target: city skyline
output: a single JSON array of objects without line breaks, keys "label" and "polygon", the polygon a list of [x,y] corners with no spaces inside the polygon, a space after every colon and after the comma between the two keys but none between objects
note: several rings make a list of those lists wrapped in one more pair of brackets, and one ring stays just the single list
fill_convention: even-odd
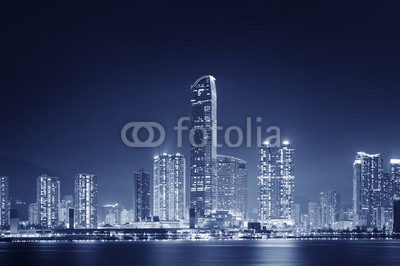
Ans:
[{"label": "city skyline", "polygon": [[[217,155],[217,100],[216,79],[210,75],[199,77],[190,87],[192,91],[191,101],[191,125],[188,138],[190,151],[190,165],[189,178],[186,178],[186,163],[184,155],[163,153],[154,157],[152,176],[140,170],[134,174],[133,197],[133,221],[146,221],[151,218],[161,221],[180,221],[188,218],[188,208],[194,208],[198,217],[206,217],[218,211],[227,211],[231,214],[254,218],[254,213],[248,212],[248,201],[247,162],[232,156]],[[333,189],[320,193],[320,204],[308,199],[308,206],[295,200],[295,187],[294,150],[290,142],[279,133],[275,143],[264,142],[259,148],[258,182],[258,219],[267,225],[271,222],[293,226],[297,220],[296,226],[300,226],[299,216],[303,212],[296,207],[292,212],[294,203],[308,210],[307,225],[309,229],[331,228],[343,219],[344,212],[340,194]],[[399,192],[400,176],[400,159],[391,158],[386,169],[380,154],[368,154],[364,152],[358,152],[353,165],[353,208],[354,226],[383,228],[387,226],[393,211],[393,195]],[[42,228],[55,228],[61,225],[79,228],[96,228],[98,224],[97,175],[77,174],[75,178],[74,191],[75,201],[68,199],[66,194],[61,202],[60,178],[42,175],[37,178],[37,201],[28,205],[28,220],[30,225],[33,220]],[[8,177],[1,177],[2,225],[8,225],[5,221],[11,208],[9,198]],[[116,215],[109,218],[103,217],[101,222],[111,225],[120,224],[119,208],[109,204],[102,207],[116,209]],[[229,161],[244,165],[245,172],[243,178],[228,165]],[[144,200],[144,212],[135,204]],[[240,186],[234,184],[239,177],[244,179],[239,181]],[[142,175],[147,176],[150,180],[140,180]],[[245,192],[235,192],[240,190],[245,185]],[[71,215],[75,225],[70,225]],[[70,213],[71,205],[75,211]],[[261,118],[257,118],[256,122],[261,122]],[[151,198],[144,199],[145,194]],[[237,204],[239,198],[242,205]],[[190,192],[186,194],[187,186]]]},{"label": "city skyline", "polygon": [[400,1],[337,0],[329,1],[306,0],[96,1],[5,1],[0,4],[1,59],[0,64],[0,265],[11,265],[193,265],[400,265],[400,229],[400,126],[398,122],[400,91]]},{"label": "city skyline", "polygon": [[[299,151],[296,194],[302,197],[312,196],[311,201],[318,201],[317,191],[325,191],[334,188],[342,193],[342,201],[349,205],[352,201],[352,168],[347,166],[352,163],[354,152],[363,150],[370,153],[381,153],[385,159],[400,158],[399,124],[393,122],[397,114],[399,41],[396,36],[398,21],[394,8],[386,9],[384,4],[379,10],[367,3],[346,3],[345,8],[338,3],[319,5],[313,2],[284,4],[276,1],[267,4],[268,8],[253,10],[251,4],[241,7],[214,2],[212,10],[201,15],[206,19],[198,24],[187,15],[203,9],[202,3],[195,4],[196,8],[179,5],[168,13],[154,6],[144,11],[151,11],[151,16],[145,16],[129,3],[123,10],[82,4],[82,10],[66,7],[57,13],[51,12],[51,6],[39,8],[30,3],[14,13],[15,9],[3,16],[10,26],[2,26],[5,39],[14,41],[0,44],[7,53],[3,56],[4,71],[0,72],[4,92],[0,115],[4,125],[0,140],[0,175],[9,176],[29,185],[20,192],[10,188],[14,197],[27,202],[33,201],[35,195],[28,190],[38,175],[45,173],[59,177],[64,184],[72,184],[76,172],[95,173],[104,180],[99,188],[102,194],[101,202],[132,202],[125,185],[138,168],[152,170],[152,162],[146,159],[164,152],[180,152],[189,160],[189,152],[184,149],[173,149],[176,140],[172,138],[156,151],[130,148],[121,143],[119,136],[121,127],[129,121],[155,121],[169,128],[169,136],[177,118],[190,115],[190,105],[186,103],[190,94],[190,84],[203,75],[213,74],[217,79],[218,95],[223,100],[218,103],[218,123],[223,126],[245,123],[247,117],[263,117],[263,125],[279,125],[283,134]],[[238,157],[248,162],[249,176],[257,176],[256,148],[240,147],[236,149],[222,149],[220,153]],[[22,161],[47,169],[55,174],[43,170],[31,177],[8,166],[10,161],[15,164]],[[249,196],[257,192],[257,181],[249,178]],[[252,195],[248,201],[252,209],[258,204]],[[371,116],[376,118],[371,125]]]}]

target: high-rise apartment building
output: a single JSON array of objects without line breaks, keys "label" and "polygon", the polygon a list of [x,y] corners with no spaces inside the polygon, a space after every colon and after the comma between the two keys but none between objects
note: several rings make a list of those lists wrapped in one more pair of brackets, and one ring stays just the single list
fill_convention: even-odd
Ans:
[{"label": "high-rise apartment building", "polygon": [[341,217],[341,195],[335,190],[328,190],[330,191],[320,193],[321,218],[321,226],[324,228],[331,228],[334,223],[339,221]]},{"label": "high-rise apartment building", "polygon": [[288,141],[284,141],[282,145],[279,146],[266,143],[260,148],[260,157],[258,183],[259,193],[258,197],[259,209],[259,218],[261,221],[276,220],[281,220],[282,223],[289,225],[293,225],[293,218],[292,207],[294,196],[294,150]]},{"label": "high-rise apartment building", "polygon": [[154,157],[154,165],[153,192],[153,216],[157,216],[162,221],[177,221],[185,219],[186,205],[186,194],[185,183],[186,176],[185,159],[183,155],[178,153],[176,154],[164,154]]},{"label": "high-rise apartment building", "polygon": [[75,224],[74,228],[81,229],[97,229],[97,220],[98,216],[97,211],[98,210],[97,203],[97,193],[98,189],[97,180],[97,176],[92,174],[77,174],[75,177],[75,181],[74,185],[75,193],[74,199],[75,209]]},{"label": "high-rise apartment building", "polygon": [[37,200],[38,208],[37,206],[38,216],[38,225],[42,228],[54,228],[58,226],[59,222],[59,215],[60,193],[60,181],[58,177],[50,177],[46,175],[42,175],[37,178]]},{"label": "high-rise apartment building", "polygon": [[9,188],[9,178],[7,177],[4,176],[0,177],[0,230],[3,229],[9,225],[10,221],[10,209]]},{"label": "high-rise apartment building", "polygon": [[379,207],[381,207],[382,197],[383,164],[380,154],[368,154],[364,152],[358,152],[353,165],[353,198],[354,220],[356,226],[377,227],[376,215],[379,211]]}]

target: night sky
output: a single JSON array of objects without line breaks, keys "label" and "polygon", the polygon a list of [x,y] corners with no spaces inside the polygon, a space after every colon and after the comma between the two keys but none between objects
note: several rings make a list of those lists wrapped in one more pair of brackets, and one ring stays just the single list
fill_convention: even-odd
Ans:
[{"label": "night sky", "polygon": [[[173,1],[161,4],[155,1],[86,4],[65,2],[2,1],[0,5],[1,63],[0,80],[1,95],[0,100],[0,156],[31,163],[59,174],[62,178],[62,194],[71,193],[73,176],[79,172],[97,173],[100,187],[99,203],[111,202],[132,203],[132,172],[142,168],[152,172],[152,157],[159,152],[184,153],[189,167],[189,146],[177,148],[173,128],[179,116],[190,116],[190,85],[200,76],[210,74],[216,78],[218,99],[218,124],[224,126],[237,125],[245,127],[246,117],[262,117],[262,126],[278,125],[284,139],[290,140],[296,151],[296,171],[295,192],[297,196],[316,201],[320,192],[331,189],[339,190],[345,203],[352,203],[352,165],[356,151],[382,154],[386,164],[390,158],[400,158],[399,90],[400,86],[400,6],[397,1],[309,1]],[[121,143],[120,130],[129,121],[157,121],[167,129],[167,141],[158,148],[130,148]],[[250,209],[256,206],[257,147],[243,147],[219,150],[220,154],[234,155],[248,161],[250,198]],[[10,185],[15,195],[34,203],[36,175],[12,176],[12,171],[0,170],[0,175],[10,175]]]}]

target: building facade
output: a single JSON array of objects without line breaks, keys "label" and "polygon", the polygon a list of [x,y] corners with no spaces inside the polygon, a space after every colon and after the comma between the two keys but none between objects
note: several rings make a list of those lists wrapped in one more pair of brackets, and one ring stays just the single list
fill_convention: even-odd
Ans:
[{"label": "building facade", "polygon": [[38,223],[39,227],[44,228],[54,228],[58,226],[59,222],[59,215],[60,193],[60,181],[58,177],[50,177],[46,175],[43,175],[37,178],[37,200],[38,208],[37,206],[38,216]]},{"label": "building facade", "polygon": [[321,218],[321,226],[324,228],[332,228],[332,225],[336,222],[340,221],[341,215],[341,197],[339,193],[335,190],[328,190],[330,191],[320,193]]},{"label": "building facade", "polygon": [[134,221],[137,222],[144,221],[151,216],[151,183],[150,174],[142,169],[134,173],[134,200],[133,204],[134,210]]},{"label": "building facade", "polygon": [[390,167],[390,174],[389,172],[392,188],[391,186],[392,191],[392,195],[396,195],[400,196],[400,159],[391,159],[389,169]]},{"label": "building facade", "polygon": [[82,229],[97,229],[97,220],[98,216],[97,211],[97,195],[98,191],[97,176],[92,174],[78,174],[75,176],[74,189],[75,193],[74,197],[75,209],[75,213],[74,217],[75,221],[75,228]]},{"label": "building facade", "polygon": [[2,176],[4,177],[0,177],[0,230],[5,228],[9,226],[10,220],[10,209],[9,188],[9,179],[10,178]]},{"label": "building facade", "polygon": [[69,228],[69,222],[70,224],[69,217],[69,211],[70,209],[74,209],[74,203],[73,196],[71,195],[65,195],[61,201],[60,203],[59,210],[59,222],[60,226],[67,228]]},{"label": "building facade", "polygon": [[399,234],[400,234],[400,197],[396,196],[394,197],[393,210],[393,232]]},{"label": "building facade", "polygon": [[178,153],[176,154],[164,154],[154,157],[153,172],[154,176],[153,181],[153,216],[157,216],[162,221],[179,221],[185,219],[186,207],[186,174],[185,159],[183,155]]},{"label": "building facade", "polygon": [[247,162],[241,159],[230,156],[220,155],[217,156],[218,164],[217,193],[217,209],[220,211],[227,211],[231,214],[240,216],[246,219],[247,215],[247,199],[248,195],[247,172]]},{"label": "building facade", "polygon": [[308,213],[309,223],[308,225],[309,229],[313,229],[313,230],[322,228],[321,227],[321,208],[319,204],[315,202],[310,202],[308,205]]},{"label": "building facade", "polygon": [[30,203],[28,207],[28,221],[29,225],[34,226],[38,225],[39,222],[38,205],[37,203]]},{"label": "building facade", "polygon": [[259,193],[258,197],[259,209],[259,218],[261,221],[276,220],[289,225],[293,225],[293,219],[292,206],[294,198],[294,150],[288,141],[284,141],[281,146],[267,144],[263,144],[260,150],[260,157],[258,183]]},{"label": "building facade", "polygon": [[4,176],[0,177],[0,230],[5,228],[9,226],[10,220],[10,209],[9,188],[9,178]]},{"label": "building facade", "polygon": [[354,220],[356,226],[377,227],[378,225],[376,218],[376,214],[381,204],[383,172],[383,163],[380,154],[368,154],[364,152],[358,152],[355,160],[353,164],[353,198]]},{"label": "building facade", "polygon": [[200,216],[208,215],[217,209],[217,99],[215,77],[208,75],[197,79],[191,87],[191,130],[189,135],[190,145],[190,207],[195,209]]}]

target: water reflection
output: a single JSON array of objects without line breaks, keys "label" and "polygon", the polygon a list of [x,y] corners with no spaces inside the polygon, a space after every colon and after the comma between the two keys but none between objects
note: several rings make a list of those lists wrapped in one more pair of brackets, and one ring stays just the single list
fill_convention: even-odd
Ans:
[{"label": "water reflection", "polygon": [[139,242],[94,242],[90,243],[80,242],[28,243],[0,243],[0,265],[94,265],[98,266],[105,265],[222,265],[336,265],[348,264],[361,265],[400,265],[400,240],[376,240],[372,241],[364,240],[353,241],[348,240],[249,240],[247,241],[161,241]]}]

